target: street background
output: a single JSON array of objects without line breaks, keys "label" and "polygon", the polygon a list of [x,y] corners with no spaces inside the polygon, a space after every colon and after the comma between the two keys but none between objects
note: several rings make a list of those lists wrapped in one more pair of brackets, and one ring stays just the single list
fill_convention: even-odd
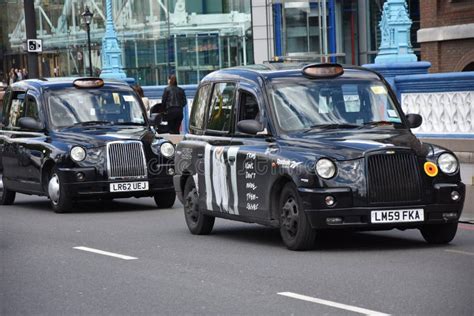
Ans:
[{"label": "street background", "polygon": [[[70,214],[55,214],[49,209],[48,199],[19,195],[14,206],[1,206],[0,243],[2,272],[0,278],[0,315],[10,315],[135,314],[337,314],[358,315],[353,311],[284,296],[277,293],[289,292],[387,314],[448,315],[474,315],[474,225],[461,224],[456,237],[450,245],[432,246],[425,243],[417,230],[354,233],[333,232],[322,235],[313,251],[295,252],[285,249],[277,229],[217,219],[213,234],[207,236],[194,236],[189,233],[185,224],[182,207],[178,201],[172,209],[157,210],[152,199],[131,199],[102,203],[82,202]],[[88,247],[137,258],[129,260],[79,250],[74,247]],[[473,205],[466,205],[466,209],[472,211]]]}]

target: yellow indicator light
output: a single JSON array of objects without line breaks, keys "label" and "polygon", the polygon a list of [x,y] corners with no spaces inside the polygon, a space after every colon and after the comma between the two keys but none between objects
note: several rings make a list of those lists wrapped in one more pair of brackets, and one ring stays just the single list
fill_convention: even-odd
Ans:
[{"label": "yellow indicator light", "polygon": [[438,173],[438,168],[435,163],[429,162],[425,162],[424,166],[424,170],[427,175],[431,177],[435,177]]}]

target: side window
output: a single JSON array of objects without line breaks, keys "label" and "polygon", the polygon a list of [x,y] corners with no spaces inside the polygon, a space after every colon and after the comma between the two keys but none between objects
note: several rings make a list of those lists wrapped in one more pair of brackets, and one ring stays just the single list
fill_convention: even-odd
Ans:
[{"label": "side window", "polygon": [[11,93],[10,91],[7,91],[4,96],[1,106],[0,113],[0,125],[4,126],[8,124],[7,119],[8,115],[6,115],[6,114],[8,110],[8,106]]},{"label": "side window", "polygon": [[36,100],[33,96],[29,95],[27,95],[26,100],[26,106],[25,117],[29,117],[33,118],[38,121],[40,121],[39,114],[38,106]]},{"label": "side window", "polygon": [[239,121],[246,120],[255,120],[263,123],[262,116],[256,97],[252,94],[246,91],[240,90],[239,95],[240,93],[239,110]]},{"label": "side window", "polygon": [[11,99],[11,102],[8,115],[8,123],[7,127],[12,128],[18,128],[18,121],[20,118],[25,116],[25,93],[21,92],[14,92]]},{"label": "side window", "polygon": [[233,106],[235,94],[235,83],[216,83],[214,87],[210,105],[209,117],[208,119],[207,130],[219,131],[220,132],[229,132],[230,130],[232,116]]},{"label": "side window", "polygon": [[205,85],[200,87],[193,102],[190,118],[190,128],[193,129],[201,130],[204,128],[205,114],[207,103],[211,89],[211,85]]}]

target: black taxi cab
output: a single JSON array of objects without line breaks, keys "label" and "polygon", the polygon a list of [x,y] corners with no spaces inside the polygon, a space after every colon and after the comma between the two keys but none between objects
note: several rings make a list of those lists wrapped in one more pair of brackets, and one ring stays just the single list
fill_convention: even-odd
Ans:
[{"label": "black taxi cab", "polygon": [[106,199],[154,196],[158,208],[172,207],[176,197],[172,177],[174,173],[174,145],[156,134],[155,130],[149,125],[145,109],[141,100],[127,83],[112,80],[106,81],[99,78],[58,78],[27,80],[13,84],[6,92],[1,116],[0,135],[0,204],[5,205],[14,203],[16,192],[49,197],[52,209],[57,212],[68,211],[76,200],[89,199]]},{"label": "black taxi cab", "polygon": [[222,70],[209,74],[201,82],[194,100],[190,120],[190,131],[176,148],[174,185],[177,193],[184,205],[185,221],[192,234],[209,234],[213,228],[215,217],[278,227],[283,241],[289,249],[298,250],[311,248],[319,231],[340,228],[367,230],[380,230],[417,228],[428,243],[448,243],[454,238],[464,201],[465,187],[460,178],[459,163],[454,154],[447,149],[420,141],[409,129],[421,126],[422,118],[416,114],[404,115],[392,90],[382,77],[376,73],[359,67],[346,67],[336,64],[311,64],[272,63]]}]

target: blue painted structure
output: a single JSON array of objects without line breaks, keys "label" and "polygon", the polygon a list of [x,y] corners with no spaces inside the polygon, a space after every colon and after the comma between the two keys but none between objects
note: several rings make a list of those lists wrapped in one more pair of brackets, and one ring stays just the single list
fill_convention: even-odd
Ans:
[{"label": "blue painted structure", "polygon": [[273,3],[274,21],[274,30],[275,50],[275,56],[282,56],[282,4],[280,3],[275,3],[274,5]]},{"label": "blue painted structure", "polygon": [[[453,72],[451,73],[446,73],[407,75],[396,76],[394,79],[394,84],[396,88],[398,100],[401,100],[401,95],[408,93],[432,93],[436,92],[440,93],[455,92],[474,91],[474,72]],[[419,133],[418,136],[432,138],[465,138],[474,139],[474,134],[431,134]]]},{"label": "blue painted structure", "polygon": [[106,31],[102,43],[102,71],[100,76],[101,78],[116,79],[126,79],[127,76],[123,70],[122,61],[121,50],[119,45],[115,28],[113,21],[112,12],[112,0],[106,0]]},{"label": "blue painted structure", "polygon": [[336,39],[336,26],[335,11],[336,9],[335,4],[335,0],[329,0],[329,53],[331,54],[330,61],[332,63],[336,63],[337,61],[337,57],[332,55],[337,54]]},{"label": "blue painted structure", "polygon": [[406,0],[389,0],[384,3],[382,17],[379,25],[382,37],[378,55],[375,60],[375,64],[398,63],[416,62],[417,58],[413,51],[410,39],[410,30],[412,22],[408,14]]}]

